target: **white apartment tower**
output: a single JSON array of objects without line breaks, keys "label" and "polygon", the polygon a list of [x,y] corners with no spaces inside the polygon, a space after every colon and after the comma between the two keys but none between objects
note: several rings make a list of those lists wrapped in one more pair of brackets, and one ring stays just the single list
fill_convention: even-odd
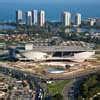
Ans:
[{"label": "white apartment tower", "polygon": [[38,23],[38,11],[37,10],[33,10],[32,13],[32,19],[33,25],[37,25]]},{"label": "white apartment tower", "polygon": [[82,25],[81,24],[81,14],[79,13],[77,13],[75,17],[75,24],[78,26]]},{"label": "white apartment tower", "polygon": [[23,12],[21,10],[17,10],[16,13],[16,20],[17,24],[21,24],[23,21]]},{"label": "white apartment tower", "polygon": [[28,26],[32,26],[32,11],[28,11],[27,14],[27,24]]},{"label": "white apartment tower", "polygon": [[63,12],[62,19],[63,25],[66,26],[70,26],[71,24],[71,13],[69,12]]},{"label": "white apartment tower", "polygon": [[42,28],[45,24],[45,11],[41,10],[39,13],[38,20],[39,20],[39,24]]}]

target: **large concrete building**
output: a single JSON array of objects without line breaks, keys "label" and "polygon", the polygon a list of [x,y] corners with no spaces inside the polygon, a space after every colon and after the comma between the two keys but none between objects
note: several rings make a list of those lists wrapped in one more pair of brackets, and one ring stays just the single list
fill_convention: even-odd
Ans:
[{"label": "large concrete building", "polygon": [[71,13],[69,12],[63,12],[62,17],[62,22],[64,26],[70,26],[71,24]]},{"label": "large concrete building", "polygon": [[[18,54],[17,53],[15,58],[18,58],[20,60],[26,60],[41,61],[69,61],[82,62],[86,60],[91,57],[91,56],[95,54],[95,50],[94,52],[93,48],[89,47],[89,44],[83,42],[75,41],[77,42],[73,41],[69,41],[65,42],[62,42],[62,43],[58,45],[50,46],[49,45],[47,46],[44,45],[39,42],[41,44],[37,46],[35,45],[34,44],[34,43],[25,44],[25,49],[20,51],[19,49],[20,55]],[[37,44],[36,42],[35,44]]]},{"label": "large concrete building", "polygon": [[26,22],[28,26],[32,26],[32,11],[28,11],[26,16],[27,18],[26,17]]},{"label": "large concrete building", "polygon": [[17,10],[16,13],[16,20],[17,24],[22,24],[23,22],[23,12],[21,10]]},{"label": "large concrete building", "polygon": [[75,17],[75,25],[80,26],[81,24],[81,14],[79,13],[77,13]]},{"label": "large concrete building", "polygon": [[32,19],[33,25],[37,25],[38,23],[38,11],[37,10],[33,10],[32,13]]},{"label": "large concrete building", "polygon": [[41,10],[38,15],[38,18],[39,24],[42,28],[45,24],[45,11]]},{"label": "large concrete building", "polygon": [[45,16],[45,11],[43,10],[39,10],[41,11],[36,10],[28,11],[28,12],[24,14],[21,10],[17,10],[19,11],[16,11],[16,20],[17,24],[25,24],[26,22],[26,25],[30,26],[34,25],[38,25],[42,27],[45,25],[45,19],[46,21]]}]

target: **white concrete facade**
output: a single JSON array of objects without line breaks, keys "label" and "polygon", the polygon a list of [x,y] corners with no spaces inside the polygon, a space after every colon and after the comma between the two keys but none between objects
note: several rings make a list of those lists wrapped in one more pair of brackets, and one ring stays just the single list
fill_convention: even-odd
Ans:
[{"label": "white concrete facade", "polygon": [[81,14],[79,13],[77,13],[75,17],[75,22],[77,26],[80,26],[81,24]]},{"label": "white concrete facade", "polygon": [[38,11],[37,10],[33,10],[32,13],[32,15],[33,25],[37,25],[38,23]]},{"label": "white concrete facade", "polygon": [[39,13],[39,20],[38,18],[39,22],[39,24],[42,28],[45,24],[45,11],[41,10]]},{"label": "white concrete facade", "polygon": [[70,26],[71,24],[71,13],[69,12],[63,12],[63,16],[62,14],[63,20],[62,18],[63,22],[63,25],[66,26]]},{"label": "white concrete facade", "polygon": [[27,25],[32,26],[32,13],[33,12],[29,11],[27,13]]},{"label": "white concrete facade", "polygon": [[17,10],[19,11],[16,11],[16,19],[17,23],[20,23],[18,24],[22,23],[23,19],[23,12],[21,10]]}]

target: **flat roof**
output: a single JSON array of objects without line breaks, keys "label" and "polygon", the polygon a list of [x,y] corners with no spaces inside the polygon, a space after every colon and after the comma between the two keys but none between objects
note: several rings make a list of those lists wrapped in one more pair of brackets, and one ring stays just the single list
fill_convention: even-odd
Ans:
[{"label": "flat roof", "polygon": [[[33,50],[29,50],[31,51],[35,51],[44,52],[71,52],[78,51],[76,52],[81,51],[93,51],[93,49],[88,47],[74,46],[33,46]],[[29,52],[27,50],[24,51]]]}]

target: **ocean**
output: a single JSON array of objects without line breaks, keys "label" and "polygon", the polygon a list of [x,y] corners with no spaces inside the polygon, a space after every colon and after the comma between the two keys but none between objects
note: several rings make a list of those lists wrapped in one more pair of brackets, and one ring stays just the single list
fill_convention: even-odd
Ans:
[{"label": "ocean", "polygon": [[[0,2],[0,21],[15,21],[15,14],[16,10],[18,10],[19,9],[24,11],[25,12],[29,10],[35,9],[39,10],[41,9],[45,10],[46,14],[46,19],[50,21],[50,20],[54,21],[56,20],[60,20],[61,14],[63,11],[67,11],[72,13],[72,15],[76,13],[81,13],[83,18],[94,17],[100,17],[100,13],[99,8],[100,10],[100,1],[99,0],[95,0],[98,1],[99,1],[99,2],[92,2],[91,4],[91,1],[86,3],[87,2],[83,3],[67,2],[67,0],[64,2],[64,0],[63,1],[63,2],[58,2],[60,3],[56,2],[54,3],[50,2],[50,3],[45,2],[47,3],[35,2],[35,3],[31,0],[31,2],[19,2],[21,3],[17,2]],[[37,0],[40,1],[42,0]]]}]

